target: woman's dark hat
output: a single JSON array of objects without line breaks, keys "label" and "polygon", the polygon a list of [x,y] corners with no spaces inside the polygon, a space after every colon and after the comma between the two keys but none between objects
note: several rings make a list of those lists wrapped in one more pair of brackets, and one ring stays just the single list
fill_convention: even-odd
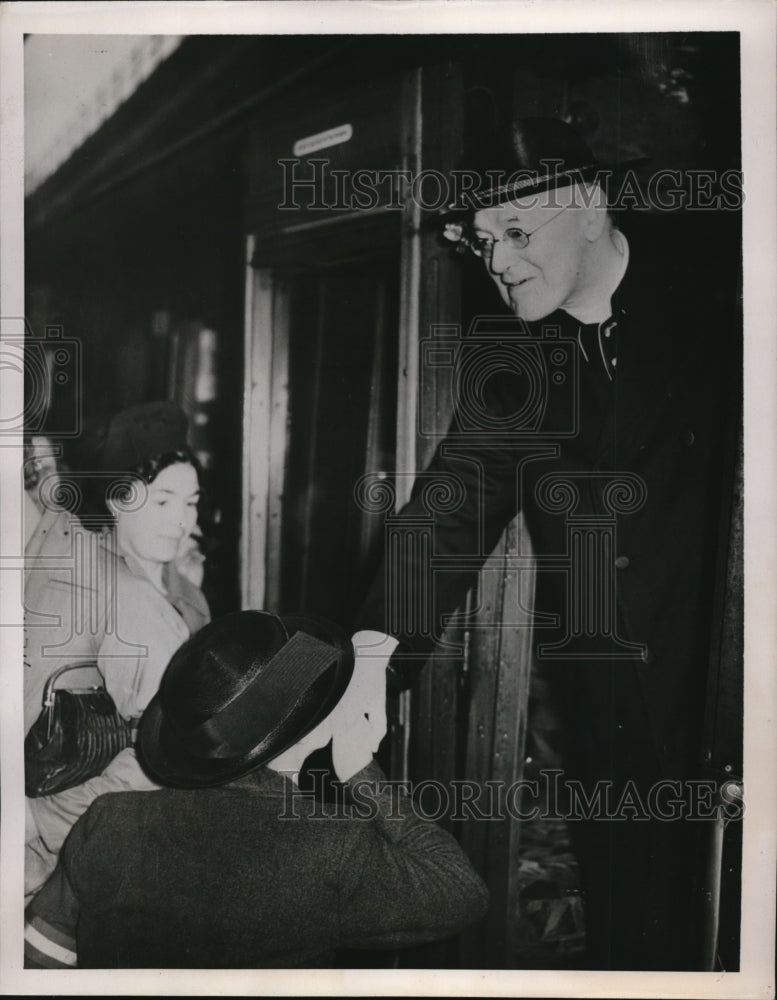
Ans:
[{"label": "woman's dark hat", "polygon": [[629,164],[605,164],[597,160],[590,148],[574,127],[559,119],[541,118],[521,118],[509,128],[480,137],[475,148],[465,155],[454,177],[455,199],[442,214],[447,216],[466,215],[484,208],[490,208],[508,201],[567,186],[575,182],[607,177],[608,173],[624,170]]},{"label": "woman's dark hat", "polygon": [[187,436],[187,418],[175,403],[168,401],[157,401],[134,406],[119,413],[110,420],[101,447],[101,468],[107,471],[123,471],[132,469],[151,457],[177,451],[188,451]]},{"label": "woman's dark hat", "polygon": [[350,640],[338,626],[322,618],[303,616],[277,616],[263,611],[244,611],[226,615],[208,624],[188,640],[172,657],[157,693],[141,719],[136,748],[140,761],[152,778],[165,785],[194,788],[222,784],[263,765],[300,740],[331,712],[345,691],[353,672],[353,650]]}]

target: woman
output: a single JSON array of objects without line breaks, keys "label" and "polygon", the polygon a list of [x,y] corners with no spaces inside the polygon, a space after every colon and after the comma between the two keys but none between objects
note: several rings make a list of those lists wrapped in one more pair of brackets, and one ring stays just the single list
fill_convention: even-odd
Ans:
[{"label": "woman", "polygon": [[[186,444],[186,420],[178,408],[168,402],[135,406],[112,419],[100,455],[101,504],[92,513],[81,513],[84,526],[99,531],[95,576],[100,630],[96,664],[121,716],[131,721],[139,717],[155,693],[171,655],[194,632],[209,620],[209,609],[200,588],[179,570],[177,560],[181,558],[197,572],[200,568],[191,552],[191,539],[196,527],[199,484],[196,463]],[[28,800],[26,894],[34,892],[50,873],[69,829],[97,796],[109,791],[152,790],[158,787],[143,774],[131,747],[121,752],[101,774],[78,786],[49,796]]]}]

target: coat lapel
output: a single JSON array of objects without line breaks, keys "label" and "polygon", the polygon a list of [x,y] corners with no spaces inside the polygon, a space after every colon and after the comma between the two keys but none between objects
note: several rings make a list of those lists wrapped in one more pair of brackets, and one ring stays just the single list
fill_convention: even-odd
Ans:
[{"label": "coat lapel", "polygon": [[[670,408],[676,406],[685,386],[689,386],[689,370],[699,356],[700,323],[684,321],[684,310],[677,307],[684,295],[666,294],[666,278],[660,279],[659,259],[652,255],[650,247],[641,246],[636,251],[632,248],[628,271],[613,299],[613,314],[618,321],[617,375],[599,445],[599,458],[615,443],[619,453],[628,453],[639,445]],[[663,286],[664,294],[656,294]]]}]

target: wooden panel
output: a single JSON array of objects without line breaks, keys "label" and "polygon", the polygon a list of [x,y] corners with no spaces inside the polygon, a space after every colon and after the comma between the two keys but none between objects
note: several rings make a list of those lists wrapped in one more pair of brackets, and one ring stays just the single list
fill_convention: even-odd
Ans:
[{"label": "wooden panel", "polygon": [[[494,746],[494,710],[497,698],[501,631],[493,627],[483,627],[497,622],[503,605],[505,585],[503,567],[507,540],[503,537],[485,565],[479,580],[477,628],[473,631],[470,643],[468,722],[464,774],[482,786],[491,777]],[[504,912],[504,885],[497,884],[486,919],[464,932],[461,938],[461,961],[463,966],[475,968],[495,964],[485,958],[495,950],[488,938],[495,931],[501,940],[504,933],[500,919]],[[489,823],[469,821],[462,832],[462,845],[491,891],[494,873],[489,854],[493,837]]]},{"label": "wooden panel", "polygon": [[272,285],[272,343],[270,363],[270,410],[268,471],[266,564],[264,568],[266,579],[265,609],[276,613],[280,611],[280,579],[277,571],[280,561],[284,475],[288,438],[288,348],[289,326],[289,285],[283,281],[274,281]]},{"label": "wooden panel", "polygon": [[[455,324],[460,314],[459,267],[448,245],[443,245],[437,224],[426,224],[427,213],[411,200],[406,212],[413,225],[413,256],[409,261],[408,278],[412,277],[415,295],[414,315],[415,338],[407,343],[405,370],[407,403],[398,423],[406,428],[406,440],[398,439],[398,454],[408,474],[426,467],[439,440],[444,436],[452,414],[453,400],[439,388],[446,380],[438,369],[423,364],[423,345],[438,324]],[[436,654],[425,666],[411,696],[410,776],[416,781],[430,778],[447,783],[460,776],[463,733],[460,723],[459,686],[465,664],[462,657]],[[460,138],[458,75],[439,65],[415,74],[416,91],[405,98],[408,111],[413,107],[418,122],[423,122],[423,134],[417,132],[409,147],[414,154],[408,165],[448,172],[456,162]],[[462,646],[466,638],[460,628],[451,628],[446,634],[446,641]],[[401,502],[407,499],[412,476],[408,475]],[[436,431],[430,434],[422,430],[431,427]]]},{"label": "wooden panel", "polygon": [[[459,751],[463,735],[459,725],[459,692],[464,663],[464,657],[444,656],[438,653],[427,662],[412,693],[410,749],[410,776],[414,783],[430,779],[447,784],[462,775]],[[465,644],[464,632],[459,628],[449,628],[444,635],[447,642]],[[442,825],[452,829],[447,816],[442,818]]]},{"label": "wooden panel", "polygon": [[[245,472],[243,483],[241,565],[241,602],[243,608],[263,608],[265,598],[265,578],[269,484],[271,371],[272,345],[272,285],[267,273],[253,271],[249,264],[247,269],[245,319],[245,374],[243,428],[243,461]],[[246,248],[249,262],[254,250],[250,237]]]},{"label": "wooden panel", "polygon": [[[347,203],[358,212],[370,207],[370,195],[351,188],[355,171],[399,170],[403,155],[401,78],[397,73],[387,75],[339,90],[321,81],[313,89],[306,83],[304,93],[290,94],[280,108],[264,110],[253,126],[248,142],[246,161],[248,178],[247,207],[248,225],[255,230],[273,228],[342,215]],[[352,135],[347,141],[295,157],[294,146],[297,141],[345,125],[351,125]],[[294,180],[303,181],[321,177],[322,185],[314,190],[298,185],[290,189],[287,182]],[[392,201],[390,185],[383,185],[381,201]],[[362,174],[362,191],[370,190],[370,178]],[[347,179],[335,181],[333,171],[346,171]],[[327,166],[318,166],[310,161],[325,160]],[[280,160],[299,160],[295,166]],[[295,107],[295,113],[289,114],[288,107]]]},{"label": "wooden panel", "polygon": [[[408,497],[412,473],[425,468],[452,415],[452,399],[439,388],[446,381],[439,370],[423,364],[423,342],[431,336],[435,325],[457,323],[460,314],[459,263],[440,237],[438,225],[420,205],[410,203],[405,217],[413,224],[412,255],[408,260],[415,296],[415,339],[407,344],[406,363],[401,363],[407,403],[399,419],[398,459],[408,474],[404,500]],[[467,657],[435,654],[425,665],[413,689],[403,697],[403,721],[409,722],[409,732],[398,730],[394,736],[406,748],[405,773],[415,783],[431,779],[447,786],[462,774],[462,755],[466,732],[466,716],[462,717],[461,693]],[[458,75],[445,66],[425,67],[419,79],[416,112],[424,130],[410,146],[415,157],[407,162],[418,168],[449,171],[457,161],[460,136],[458,91],[460,86]],[[458,964],[456,938],[443,943],[418,948],[401,957],[404,967],[454,967]],[[458,627],[447,630],[445,640],[465,648],[466,633]],[[440,822],[457,835],[457,825],[444,815]],[[427,807],[434,809],[437,802],[430,796]],[[434,427],[434,434],[424,433],[423,428]]]},{"label": "wooden panel", "polygon": [[[469,669],[470,687],[469,720],[465,775],[483,786],[491,780],[502,795],[522,777],[526,736],[531,658],[530,608],[525,610],[526,571],[508,567],[508,560],[531,549],[523,518],[518,516],[509,526],[481,572],[477,624],[472,635]],[[510,967],[510,953],[517,920],[516,877],[521,823],[507,815],[491,820],[468,818],[462,836],[463,846],[489,887],[492,902],[486,919],[462,936],[460,959],[464,966],[497,968]]]}]

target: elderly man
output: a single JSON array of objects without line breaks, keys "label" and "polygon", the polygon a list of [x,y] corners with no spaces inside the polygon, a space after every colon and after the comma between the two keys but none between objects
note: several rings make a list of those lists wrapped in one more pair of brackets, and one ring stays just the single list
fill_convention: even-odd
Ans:
[{"label": "elderly man", "polygon": [[[449,936],[485,913],[488,892],[451,836],[415,814],[407,796],[393,796],[372,756],[375,735],[361,712],[361,723],[353,724],[353,651],[345,634],[323,619],[246,611],[224,616],[201,629],[173,656],[158,693],[142,717],[137,752],[152,777],[169,787],[156,791],[102,795],[73,828],[51,878],[28,908],[25,938],[27,968],[245,968],[331,965],[336,948],[396,948]],[[335,772],[352,796],[350,802],[322,805],[296,787],[305,757],[331,741]]]},{"label": "elderly man", "polygon": [[[719,561],[722,501],[730,480],[725,440],[738,389],[738,247],[718,215],[706,238],[699,234],[710,217],[680,220],[639,212],[622,230],[608,210],[604,182],[609,176],[570,126],[554,120],[526,119],[482,154],[462,185],[465,196],[445,234],[478,256],[515,320],[480,318],[460,347],[459,396],[451,427],[401,515],[409,531],[429,514],[429,483],[445,483],[454,501],[433,513],[433,551],[429,560],[421,546],[399,545],[377,577],[360,616],[360,626],[381,633],[381,647],[357,660],[358,675],[380,677],[383,663],[396,685],[409,685],[509,520],[523,509],[537,558],[535,641],[538,661],[557,699],[564,726],[566,779],[576,782],[589,806],[571,825],[580,864],[590,962],[593,968],[697,969],[702,823],[695,822],[694,780],[699,778],[713,590]],[[383,707],[378,678],[371,713],[379,726]],[[428,609],[432,628],[420,628]]]}]

